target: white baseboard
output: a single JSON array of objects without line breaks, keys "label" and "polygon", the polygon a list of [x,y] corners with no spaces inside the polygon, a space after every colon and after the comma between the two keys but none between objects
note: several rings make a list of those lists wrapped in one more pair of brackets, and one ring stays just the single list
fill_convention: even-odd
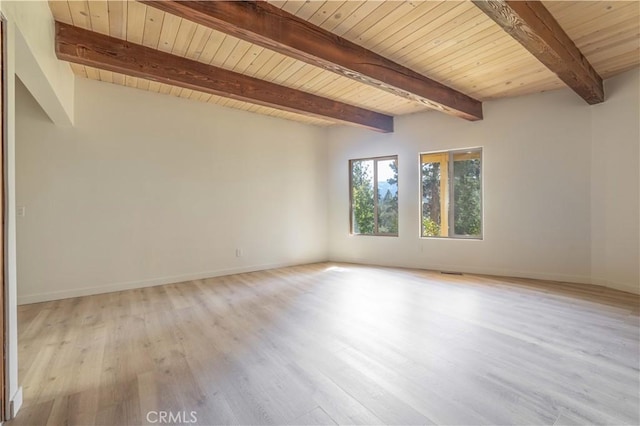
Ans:
[{"label": "white baseboard", "polygon": [[596,279],[586,275],[576,275],[552,273],[544,273],[528,271],[522,271],[506,269],[479,267],[467,267],[459,265],[450,265],[428,264],[416,265],[415,263],[407,262],[403,264],[388,262],[378,262],[359,258],[341,257],[331,257],[330,262],[340,262],[389,267],[402,267],[426,270],[459,272],[471,274],[488,275],[507,277],[536,279],[543,280],[602,286],[618,290],[636,294],[640,294],[640,288],[631,285]]},{"label": "white baseboard", "polygon": [[512,270],[508,269],[455,265],[447,265],[427,263],[423,264],[418,264],[411,262],[400,263],[396,262],[372,261],[358,258],[340,257],[332,257],[330,261],[389,267],[400,267],[425,270],[444,271],[459,272],[471,274],[501,276],[505,277],[524,278],[585,284],[591,284],[591,279],[589,276],[525,271]]},{"label": "white baseboard", "polygon": [[27,295],[19,295],[17,299],[19,305],[43,302],[99,294],[121,291],[189,281],[242,273],[259,271],[278,268],[308,264],[326,262],[326,259],[322,259],[314,258],[300,261],[253,265],[189,274],[157,278],[151,279],[110,284],[97,287],[88,287],[76,289],[63,290]]},{"label": "white baseboard", "polygon": [[19,411],[22,405],[23,401],[23,390],[20,386],[10,401],[9,413],[10,419],[14,419]]},{"label": "white baseboard", "polygon": [[638,285],[620,283],[600,278],[592,278],[592,284],[610,288],[622,291],[640,295],[640,286]]},{"label": "white baseboard", "polygon": [[328,260],[318,258],[301,261],[254,265],[189,274],[152,279],[111,284],[98,287],[90,287],[18,296],[18,305],[35,303],[98,294],[155,286],[242,273],[328,261],[390,267],[402,267],[429,270],[444,271],[452,271],[475,274],[525,278],[603,286],[631,293],[640,294],[640,288],[599,279],[593,279],[589,276],[549,273],[480,267],[467,267],[459,265],[450,265],[428,264],[418,265],[408,262],[404,264],[372,261],[367,259],[343,257],[335,257]]}]

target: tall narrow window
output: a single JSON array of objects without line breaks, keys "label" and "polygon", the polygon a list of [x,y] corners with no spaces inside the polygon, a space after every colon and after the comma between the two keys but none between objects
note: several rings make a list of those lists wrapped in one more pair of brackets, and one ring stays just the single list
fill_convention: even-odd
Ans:
[{"label": "tall narrow window", "polygon": [[421,207],[422,237],[482,238],[482,149],[470,149],[468,150],[431,153],[421,154],[421,184],[422,200]]},{"label": "tall narrow window", "polygon": [[350,168],[351,233],[355,235],[375,235],[398,236],[398,177],[397,156],[385,157],[350,160],[349,164]]}]

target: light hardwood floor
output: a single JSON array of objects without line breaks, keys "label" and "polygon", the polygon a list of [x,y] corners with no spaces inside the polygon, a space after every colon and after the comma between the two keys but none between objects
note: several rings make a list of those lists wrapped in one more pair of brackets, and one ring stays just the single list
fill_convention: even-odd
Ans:
[{"label": "light hardwood floor", "polygon": [[19,416],[8,425],[146,424],[148,411],[170,411],[188,416],[194,411],[199,424],[534,424],[639,424],[639,297],[629,294],[597,287],[520,279],[443,275],[435,272],[338,264],[315,264],[23,306],[19,307],[20,379],[24,389],[24,404]]}]

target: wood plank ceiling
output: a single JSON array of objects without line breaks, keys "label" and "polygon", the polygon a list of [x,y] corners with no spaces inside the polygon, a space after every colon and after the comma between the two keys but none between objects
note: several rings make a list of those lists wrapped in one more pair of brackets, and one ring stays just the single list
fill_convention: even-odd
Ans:
[{"label": "wood plank ceiling", "polygon": [[[271,4],[481,101],[557,89],[565,86],[563,82],[479,9],[469,1],[270,1]],[[402,115],[430,109],[426,105],[400,97],[169,14],[135,1],[89,0],[49,1],[55,20],[173,54],[360,107],[391,115]],[[598,73],[605,79],[637,66],[640,62],[640,1],[543,1],[547,8]],[[318,125],[331,125],[333,121],[275,109],[89,67],[70,64],[75,74],[89,78]]]}]

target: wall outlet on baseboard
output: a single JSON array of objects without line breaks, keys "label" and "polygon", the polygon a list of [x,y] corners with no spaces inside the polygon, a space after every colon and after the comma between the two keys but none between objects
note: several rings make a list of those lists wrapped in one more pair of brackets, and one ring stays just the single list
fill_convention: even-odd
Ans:
[{"label": "wall outlet on baseboard", "polygon": [[236,257],[242,257],[244,253],[243,254],[243,249],[241,248],[236,248]]}]

